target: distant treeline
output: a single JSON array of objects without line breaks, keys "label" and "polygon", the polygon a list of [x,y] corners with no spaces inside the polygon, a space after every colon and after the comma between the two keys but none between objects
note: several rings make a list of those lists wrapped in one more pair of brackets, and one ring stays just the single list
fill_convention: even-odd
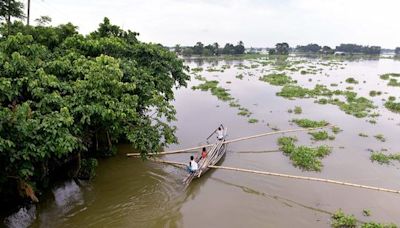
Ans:
[{"label": "distant treeline", "polygon": [[295,52],[304,53],[314,53],[331,54],[336,53],[357,54],[378,55],[381,53],[381,47],[379,46],[365,46],[354,44],[341,44],[334,49],[333,49],[328,46],[323,46],[323,47],[317,44],[309,44],[304,46],[300,46],[300,45],[295,48]]},{"label": "distant treeline", "polygon": [[227,55],[235,55],[244,54],[245,50],[244,42],[240,41],[235,45],[234,45],[230,43],[226,43],[224,47],[220,47],[218,43],[216,42],[212,44],[209,44],[205,46],[202,42],[197,42],[192,48],[191,46],[187,47],[181,47],[180,45],[176,45],[174,49],[179,54],[181,54],[185,56],[197,55],[212,56],[217,56],[222,54]]},{"label": "distant treeline", "polygon": [[[307,45],[299,45],[292,49],[287,42],[283,42],[281,43],[277,43],[274,48],[267,48],[269,55],[287,55],[291,52],[299,53],[320,54],[330,55],[331,54],[354,54],[377,55],[381,54],[382,51],[385,51],[379,46],[366,46],[354,44],[341,44],[333,48],[326,46],[321,46],[317,44],[312,43]],[[176,53],[186,56],[197,55],[209,56],[228,55],[238,55],[246,53],[254,53],[261,52],[262,48],[251,48],[246,52],[244,44],[241,40],[235,45],[227,43],[221,48],[217,42],[211,44],[205,45],[201,42],[197,42],[194,46],[181,47],[180,45],[176,45],[174,49]],[[395,54],[400,56],[400,47],[395,47]]]}]

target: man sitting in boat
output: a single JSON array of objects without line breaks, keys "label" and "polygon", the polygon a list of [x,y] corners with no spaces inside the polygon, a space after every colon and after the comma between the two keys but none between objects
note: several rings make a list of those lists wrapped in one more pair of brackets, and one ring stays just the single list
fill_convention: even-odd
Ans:
[{"label": "man sitting in boat", "polygon": [[206,158],[207,154],[205,146],[204,148],[203,146],[201,156],[203,159]]},{"label": "man sitting in boat", "polygon": [[220,127],[222,126],[218,127],[217,134],[217,138],[218,140],[222,140],[224,137],[223,129]]},{"label": "man sitting in boat", "polygon": [[194,160],[194,156],[192,156],[191,155],[189,164],[188,169],[188,171],[192,173],[193,173],[198,170],[198,165],[196,161]]}]

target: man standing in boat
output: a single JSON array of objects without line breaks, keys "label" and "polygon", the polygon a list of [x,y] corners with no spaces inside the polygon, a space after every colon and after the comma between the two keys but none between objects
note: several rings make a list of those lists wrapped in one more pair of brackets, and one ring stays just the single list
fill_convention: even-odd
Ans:
[{"label": "man standing in boat", "polygon": [[224,131],[222,127],[220,127],[222,126],[218,127],[217,132],[217,139],[219,140],[223,140],[224,136]]}]

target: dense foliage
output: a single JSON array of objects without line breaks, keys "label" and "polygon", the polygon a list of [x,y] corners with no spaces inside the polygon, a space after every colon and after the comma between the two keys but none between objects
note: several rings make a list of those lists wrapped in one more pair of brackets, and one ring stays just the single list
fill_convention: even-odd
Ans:
[{"label": "dense foliage", "polygon": [[381,47],[379,46],[365,46],[354,44],[339,44],[341,45],[337,46],[335,50],[338,52],[341,52],[353,54],[362,54],[375,55],[379,55],[381,51]]},{"label": "dense foliage", "polygon": [[239,41],[237,45],[229,44],[231,43],[226,43],[224,47],[221,49],[219,45],[216,41],[215,43],[204,46],[205,45],[201,42],[197,42],[193,47],[187,47],[183,48],[178,45],[175,46],[175,52],[176,52],[185,56],[197,55],[212,56],[217,56],[222,54],[225,55],[238,55],[243,54],[245,53],[245,49],[243,41]]},{"label": "dense foliage", "polygon": [[295,51],[300,53],[304,53],[321,54],[334,54],[334,50],[330,47],[329,46],[325,46],[321,47],[320,45],[316,44],[307,44],[309,45],[302,46],[300,45],[295,48]]},{"label": "dense foliage", "polygon": [[290,50],[289,44],[285,42],[281,43],[278,43],[276,44],[274,49],[270,49],[269,52],[270,55],[288,55]]},{"label": "dense foliage", "polygon": [[395,50],[395,55],[400,55],[400,47],[396,47]]},{"label": "dense foliage", "polygon": [[1,27],[0,53],[0,196],[9,193],[8,184],[13,181],[27,183],[35,189],[45,187],[54,175],[66,170],[68,176],[76,177],[80,172],[84,178],[92,175],[92,170],[81,170],[94,167],[98,164],[93,158],[112,155],[115,151],[114,144],[123,141],[129,142],[144,155],[150,151],[158,151],[163,145],[175,142],[174,129],[168,122],[174,120],[175,110],[169,102],[174,98],[173,87],[185,86],[189,78],[182,61],[177,58],[175,54],[156,44],[149,44],[138,41],[137,33],[123,30],[111,24],[106,17],[97,30],[86,36],[80,35],[74,25],[67,24],[54,27],[38,26],[34,27],[24,25],[20,22],[11,23],[9,36]]}]

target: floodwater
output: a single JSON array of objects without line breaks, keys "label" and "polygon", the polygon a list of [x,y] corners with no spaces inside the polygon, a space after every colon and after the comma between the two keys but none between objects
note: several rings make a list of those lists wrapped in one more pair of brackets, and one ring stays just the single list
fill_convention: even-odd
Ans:
[{"label": "floodwater", "polygon": [[[354,214],[359,221],[372,221],[400,224],[400,195],[329,184],[236,172],[225,170],[211,170],[200,179],[196,180],[185,190],[180,183],[187,173],[178,167],[149,162],[144,162],[136,158],[127,158],[124,154],[130,151],[129,146],[121,145],[117,156],[100,162],[95,179],[89,183],[68,181],[57,186],[47,193],[46,199],[35,206],[22,209],[4,220],[4,225],[12,227],[226,227],[330,227],[331,214],[341,208],[346,214]],[[258,123],[248,123],[248,118],[237,115],[238,110],[229,106],[229,102],[220,101],[209,92],[191,89],[191,85],[197,85],[201,83],[193,78],[188,87],[176,91],[177,133],[180,145],[172,145],[169,149],[183,148],[202,145],[211,131],[221,123],[228,127],[229,139],[272,131],[271,128],[292,129],[297,127],[288,121],[294,118],[307,118],[317,120],[325,120],[340,127],[343,131],[336,135],[336,140],[313,143],[307,133],[286,134],[296,135],[299,140],[298,144],[309,145],[327,144],[333,148],[332,153],[322,160],[323,167],[321,172],[303,171],[293,166],[290,160],[282,152],[254,153],[249,152],[277,149],[277,135],[229,144],[226,156],[220,164],[226,166],[330,179],[400,190],[400,164],[382,165],[370,161],[370,150],[378,151],[384,149],[385,153],[400,153],[399,135],[400,131],[400,116],[384,108],[382,99],[391,95],[400,98],[400,87],[386,87],[387,82],[379,78],[379,74],[394,72],[400,73],[400,62],[389,59],[345,61],[334,67],[318,65],[320,60],[309,60],[303,65],[313,65],[323,69],[314,74],[303,75],[298,72],[286,72],[303,86],[310,88],[317,84],[323,84],[332,89],[344,89],[348,86],[353,86],[355,92],[374,101],[380,116],[375,118],[376,124],[369,123],[370,118],[357,118],[346,114],[336,106],[316,104],[313,99],[298,99],[290,100],[274,95],[282,88],[257,80],[261,75],[274,72],[271,65],[242,69],[234,66],[240,63],[247,66],[258,63],[250,61],[187,61],[190,67],[200,66],[205,69],[211,66],[220,69],[224,65],[231,66],[223,72],[202,71],[198,73],[209,80],[218,80],[220,86],[230,89],[229,93],[254,114],[250,117],[258,119]],[[167,160],[187,162],[190,154],[178,154],[161,157]],[[286,111],[300,105],[304,113],[297,115]],[[361,83],[356,85],[345,83],[347,77],[353,77]],[[381,96],[369,97],[369,90],[383,91]],[[381,143],[372,136],[382,133],[387,140]],[[371,217],[363,216],[363,209],[371,210]],[[241,73],[245,76],[241,80],[234,76]],[[358,133],[367,133],[369,137],[359,137]],[[337,83],[339,87],[330,87],[330,83]]]}]

